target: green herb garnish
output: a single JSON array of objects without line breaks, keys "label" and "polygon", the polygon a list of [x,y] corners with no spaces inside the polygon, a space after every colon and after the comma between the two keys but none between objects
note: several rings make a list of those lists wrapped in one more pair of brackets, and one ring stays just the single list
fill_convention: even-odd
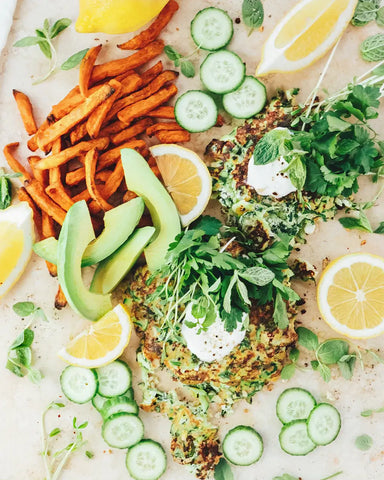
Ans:
[{"label": "green herb garnish", "polygon": [[5,209],[9,207],[11,203],[12,197],[12,184],[10,179],[19,177],[22,175],[19,173],[15,173],[7,174],[3,168],[0,168],[0,209]]},{"label": "green herb garnish", "polygon": [[363,26],[377,19],[380,6],[380,1],[376,0],[359,0],[354,13],[353,17],[351,21],[352,25],[357,26]]},{"label": "green herb garnish", "polygon": [[370,450],[373,444],[373,440],[372,437],[366,434],[365,434],[358,436],[355,440],[355,446],[359,449],[363,451],[367,451]]},{"label": "green herb garnish", "polygon": [[369,417],[373,415],[375,413],[383,413],[384,411],[384,407],[380,407],[382,408],[374,409],[370,409],[363,411],[362,411],[360,415],[363,417]]},{"label": "green herb garnish", "polygon": [[254,29],[260,28],[262,26],[264,19],[264,9],[261,0],[243,0],[242,9],[242,15],[243,21],[246,26],[250,27],[249,36],[253,33]]},{"label": "green herb garnish", "polygon": [[[43,54],[49,61],[49,67],[47,73],[42,77],[34,82],[32,83],[37,84],[42,82],[51,76],[56,70],[58,61],[57,56],[57,52],[52,39],[56,37],[69,26],[73,22],[68,18],[61,18],[51,25],[49,20],[45,18],[43,27],[35,30],[36,36],[31,36],[25,37],[17,41],[14,45],[16,47],[21,47],[38,46]],[[73,68],[78,65],[88,50],[83,50],[73,55],[59,67],[63,70],[67,70]]]},{"label": "green herb garnish", "polygon": [[86,428],[89,422],[85,422],[78,426],[76,417],[72,420],[73,434],[74,436],[71,442],[63,448],[57,451],[51,451],[50,439],[63,433],[62,430],[56,427],[49,433],[47,432],[46,423],[46,415],[52,410],[64,408],[65,404],[54,402],[52,402],[43,412],[41,420],[41,432],[42,450],[41,454],[43,459],[45,470],[45,480],[58,480],[71,455],[80,449],[86,443],[83,439],[83,435],[82,430]]},{"label": "green herb garnish", "polygon": [[172,46],[168,45],[164,47],[164,52],[170,60],[174,62],[175,67],[180,67],[181,72],[184,76],[188,78],[192,78],[195,76],[196,72],[195,68],[193,64],[189,58],[193,56],[197,52],[198,48],[191,54],[187,56],[185,56],[176,51]]},{"label": "green herb garnish", "polygon": [[384,34],[379,33],[365,39],[360,46],[360,52],[362,57],[365,61],[372,62],[376,62],[384,60]]},{"label": "green herb garnish", "polygon": [[216,465],[214,473],[214,479],[217,480],[234,480],[234,477],[230,466],[228,462],[223,458],[222,457],[217,465]]}]

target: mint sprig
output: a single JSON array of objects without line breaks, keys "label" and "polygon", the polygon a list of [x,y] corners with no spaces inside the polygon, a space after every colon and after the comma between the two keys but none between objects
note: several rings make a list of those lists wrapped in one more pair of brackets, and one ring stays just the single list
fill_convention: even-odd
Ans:
[{"label": "mint sprig", "polygon": [[180,67],[181,72],[184,76],[188,78],[192,78],[195,76],[196,72],[195,66],[189,58],[193,56],[197,52],[199,48],[193,51],[190,55],[186,56],[178,52],[170,45],[166,45],[164,48],[164,52],[170,60],[174,63],[175,67]]}]

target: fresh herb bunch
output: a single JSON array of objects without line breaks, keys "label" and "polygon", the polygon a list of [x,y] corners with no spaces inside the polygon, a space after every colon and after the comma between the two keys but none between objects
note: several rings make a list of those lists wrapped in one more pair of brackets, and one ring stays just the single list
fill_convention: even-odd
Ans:
[{"label": "fresh herb bunch", "polygon": [[[41,453],[45,469],[45,480],[58,480],[70,457],[86,443],[84,440],[82,431],[88,426],[88,421],[78,425],[76,417],[73,418],[72,425],[74,438],[67,446],[53,453],[50,448],[50,439],[62,433],[61,429],[56,427],[48,433],[46,426],[46,415],[52,410],[62,409],[66,406],[62,403],[52,402],[43,412],[41,421],[42,451]],[[85,453],[90,459],[93,455],[89,452]],[[87,455],[89,453],[91,456]]]},{"label": "fresh herb bunch", "polygon": [[159,301],[166,310],[163,328],[164,335],[168,336],[175,331],[174,327],[183,321],[185,314],[184,307],[188,304],[192,304],[192,315],[197,319],[196,323],[187,323],[191,327],[200,324],[202,329],[207,329],[219,317],[223,322],[227,331],[232,332],[250,311],[251,299],[257,300],[261,304],[274,301],[274,319],[279,328],[286,328],[289,322],[286,302],[296,302],[300,297],[283,282],[292,275],[286,263],[291,250],[289,238],[282,236],[282,240],[273,244],[270,249],[259,253],[246,251],[235,257],[226,251],[237,238],[233,237],[222,247],[220,240],[221,221],[205,215],[192,229],[182,232],[170,246],[166,259],[165,266],[152,277],[150,282],[159,277],[164,280],[149,299]]},{"label": "fresh herb bunch", "polygon": [[193,56],[200,48],[195,49],[189,56],[185,56],[176,51],[172,46],[166,45],[164,48],[164,52],[170,60],[174,63],[175,67],[180,67],[181,72],[185,77],[189,78],[193,78],[196,73],[195,67],[189,58]]},{"label": "fresh herb bunch", "polygon": [[5,209],[9,207],[11,203],[12,199],[12,189],[11,178],[16,178],[22,175],[19,173],[15,173],[7,174],[3,168],[0,168],[0,209]]},{"label": "fresh herb bunch", "polygon": [[[363,354],[368,355],[377,362],[384,363],[384,359],[379,356],[375,351],[367,349],[362,350],[361,348],[350,345],[348,341],[341,339],[331,339],[320,342],[318,336],[310,330],[304,327],[297,327],[298,340],[298,344],[308,350],[314,353],[315,357],[311,362],[312,369],[319,372],[324,381],[329,382],[331,379],[331,366],[337,366],[342,376],[347,380],[352,379],[357,359],[364,370],[364,363]],[[285,379],[291,378],[294,374],[296,370],[300,352],[296,349],[292,349],[290,355],[291,362],[284,366],[281,376]],[[354,347],[353,351],[350,347]]]},{"label": "fresh herb bunch", "polygon": [[33,383],[37,383],[41,380],[42,376],[41,372],[32,366],[32,346],[34,339],[34,332],[29,328],[32,321],[38,318],[46,320],[45,314],[41,308],[36,306],[31,302],[18,302],[13,307],[14,312],[21,317],[30,317],[31,321],[28,327],[24,329],[22,333],[18,336],[9,348],[6,368],[19,377],[27,376]]},{"label": "fresh herb bunch", "polygon": [[[14,45],[16,47],[38,46],[43,54],[49,61],[49,68],[46,74],[41,78],[35,81],[34,85],[42,82],[51,76],[56,70],[58,61],[57,56],[57,52],[52,40],[56,37],[63,31],[71,25],[72,21],[68,18],[61,18],[51,25],[49,20],[45,18],[43,27],[35,30],[36,36],[27,36],[17,41]],[[63,70],[68,70],[78,65],[89,49],[86,49],[73,55],[62,64],[60,68]]]},{"label": "fresh herb bunch", "polygon": [[286,170],[292,182],[299,192],[303,191],[333,197],[341,196],[348,197],[359,190],[358,179],[360,175],[374,173],[383,166],[384,143],[376,140],[376,135],[368,124],[369,120],[377,118],[381,91],[378,85],[350,85],[345,95],[341,98],[337,95],[332,99],[321,103],[320,107],[310,109],[302,106],[294,112],[297,116],[292,125],[293,129],[282,128],[268,132],[256,146],[254,153],[255,164],[262,165],[272,162],[282,154],[289,164]]}]

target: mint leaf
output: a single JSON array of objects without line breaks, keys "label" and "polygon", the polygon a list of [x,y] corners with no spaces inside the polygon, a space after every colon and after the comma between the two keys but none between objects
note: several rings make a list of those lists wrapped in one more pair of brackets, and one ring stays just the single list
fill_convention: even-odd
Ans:
[{"label": "mint leaf", "polygon": [[41,40],[41,38],[33,36],[27,36],[29,37],[25,37],[15,42],[13,46],[16,47],[24,47],[38,45]]},{"label": "mint leaf", "polygon": [[214,473],[214,479],[217,480],[234,480],[234,477],[229,464],[224,458],[220,458],[219,463],[216,465]]},{"label": "mint leaf", "polygon": [[222,222],[216,218],[211,216],[205,215],[204,214],[194,226],[194,229],[200,230],[204,231],[204,234],[210,236],[218,235],[222,226]]},{"label": "mint leaf", "polygon": [[32,345],[34,338],[34,333],[31,329],[27,328],[18,336],[12,344],[10,348],[12,350],[21,347],[21,346],[28,347]]},{"label": "mint leaf", "polygon": [[311,351],[316,351],[318,347],[319,343],[318,336],[308,329],[304,327],[298,327],[296,331],[297,331],[298,337],[298,343],[305,348]]},{"label": "mint leaf", "polygon": [[324,381],[328,383],[331,379],[331,371],[329,367],[328,366],[321,363],[319,363],[318,370]]},{"label": "mint leaf", "polygon": [[49,37],[52,39],[56,37],[58,35],[69,26],[71,25],[72,21],[71,19],[67,18],[62,18],[58,20],[57,20],[50,29],[49,32]]},{"label": "mint leaf", "polygon": [[291,348],[289,355],[290,360],[294,363],[296,363],[298,360],[300,355],[300,351],[296,348],[295,347]]},{"label": "mint leaf", "polygon": [[26,317],[30,315],[34,312],[36,308],[33,302],[25,301],[27,302],[19,302],[13,305],[13,309],[16,314],[21,317]]},{"label": "mint leaf", "polygon": [[317,357],[320,362],[329,365],[335,364],[344,356],[348,354],[349,350],[349,345],[346,341],[337,339],[331,339],[325,341],[318,346],[317,351]]},{"label": "mint leaf", "polygon": [[264,19],[264,9],[261,0],[244,0],[242,6],[242,16],[244,24],[249,27],[253,30],[262,26]]},{"label": "mint leaf", "polygon": [[355,446],[359,449],[363,451],[367,451],[370,450],[373,444],[373,440],[372,437],[366,434],[365,434],[358,436],[355,440]]},{"label": "mint leaf", "polygon": [[255,266],[256,267],[251,267],[241,272],[239,272],[239,276],[250,283],[259,286],[264,286],[272,282],[276,275],[270,270],[266,268]]},{"label": "mint leaf", "polygon": [[370,62],[378,62],[384,59],[384,34],[379,33],[365,39],[360,46],[360,53],[363,60]]},{"label": "mint leaf", "polygon": [[181,63],[180,68],[181,72],[184,76],[188,78],[192,78],[195,76],[196,72],[195,68],[193,64],[190,60],[183,60]]},{"label": "mint leaf", "polygon": [[288,327],[289,323],[288,315],[287,313],[286,304],[280,292],[277,292],[276,297],[274,303],[274,309],[273,318],[275,322],[280,329],[284,329]]},{"label": "mint leaf", "polygon": [[281,378],[287,380],[293,377],[294,374],[296,370],[296,367],[294,363],[292,363],[284,366],[281,372]]},{"label": "mint leaf", "polygon": [[354,229],[366,232],[372,233],[372,228],[369,221],[367,217],[363,212],[359,212],[359,217],[343,217],[339,218],[339,221],[344,228],[349,229]]},{"label": "mint leaf", "polygon": [[376,21],[377,25],[381,27],[384,27],[384,7],[381,7],[377,12]]},{"label": "mint leaf", "polygon": [[374,233],[380,234],[384,234],[384,221],[380,223],[378,227],[374,230]]},{"label": "mint leaf", "polygon": [[14,374],[19,377],[24,377],[26,373],[23,372],[20,366],[19,366],[14,363],[9,358],[6,364],[6,369],[7,369]]},{"label": "mint leaf", "polygon": [[67,59],[61,66],[61,70],[69,70],[74,68],[79,65],[87,53],[89,49],[87,48],[86,48],[74,54]]},{"label": "mint leaf", "polygon": [[175,50],[172,46],[168,45],[167,44],[164,48],[164,52],[170,60],[174,62],[179,59],[182,58],[182,55]]},{"label": "mint leaf", "polygon": [[255,165],[265,165],[272,162],[276,160],[287,151],[286,142],[291,139],[292,135],[290,131],[286,128],[276,128],[270,131],[263,136],[256,145],[253,155]]},{"label": "mint leaf", "polygon": [[51,46],[47,40],[41,38],[38,43],[38,45],[42,53],[50,60],[52,59],[52,53]]},{"label": "mint leaf", "polygon": [[9,207],[11,203],[11,199],[12,185],[9,179],[4,176],[0,176],[0,209],[4,210],[5,209]]}]

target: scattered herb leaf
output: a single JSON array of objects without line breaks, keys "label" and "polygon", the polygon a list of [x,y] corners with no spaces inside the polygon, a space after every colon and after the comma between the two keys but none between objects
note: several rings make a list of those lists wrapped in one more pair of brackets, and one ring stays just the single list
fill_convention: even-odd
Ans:
[{"label": "scattered herb leaf", "polygon": [[0,168],[0,209],[5,209],[9,207],[11,203],[12,197],[12,184],[10,179],[13,178],[19,177],[22,175],[19,173],[6,174],[4,168]]},{"label": "scattered herb leaf", "polygon": [[374,233],[380,234],[384,234],[384,222],[381,222],[379,226],[374,230]]},{"label": "scattered herb leaf", "polygon": [[384,59],[384,34],[379,33],[365,39],[360,46],[360,52],[362,57],[365,61],[372,62],[378,62]]},{"label": "scattered herb leaf", "polygon": [[370,223],[366,215],[361,211],[359,211],[357,217],[345,217],[339,218],[339,221],[344,228],[349,229],[353,229],[362,231],[372,233],[372,228]]},{"label": "scattered herb leaf", "polygon": [[170,60],[174,63],[175,67],[180,67],[181,72],[184,76],[188,78],[192,78],[195,76],[196,72],[195,68],[193,64],[189,59],[191,57],[200,49],[198,47],[191,55],[185,56],[176,51],[172,46],[166,45],[164,48],[164,52]]},{"label": "scattered herb leaf", "polygon": [[310,330],[304,327],[298,327],[297,329],[298,339],[298,343],[305,348],[309,350],[316,351],[318,347],[319,343],[319,341],[317,335],[315,334]]},{"label": "scattered herb leaf", "polygon": [[86,456],[90,459],[94,458],[94,454],[91,452],[87,450],[85,453]]},{"label": "scattered herb leaf", "polygon": [[234,477],[230,466],[228,462],[223,458],[221,458],[219,462],[215,468],[214,475],[214,479],[217,480],[234,480]]},{"label": "scattered herb leaf", "polygon": [[242,15],[243,21],[245,25],[251,28],[249,35],[256,29],[261,27],[264,21],[264,9],[261,0],[243,0],[242,9]]},{"label": "scattered herb leaf", "polygon": [[361,416],[364,417],[369,417],[373,415],[375,413],[383,413],[384,411],[384,407],[383,407],[376,409],[372,409],[366,410],[361,412]]},{"label": "scattered herb leaf", "polygon": [[79,65],[85,56],[89,49],[87,48],[86,48],[74,54],[67,59],[61,66],[61,70],[69,70],[74,68]]},{"label": "scattered herb leaf", "polygon": [[373,440],[372,437],[366,434],[365,434],[358,436],[355,440],[355,446],[359,449],[363,451],[367,451],[370,450],[373,444]]}]

